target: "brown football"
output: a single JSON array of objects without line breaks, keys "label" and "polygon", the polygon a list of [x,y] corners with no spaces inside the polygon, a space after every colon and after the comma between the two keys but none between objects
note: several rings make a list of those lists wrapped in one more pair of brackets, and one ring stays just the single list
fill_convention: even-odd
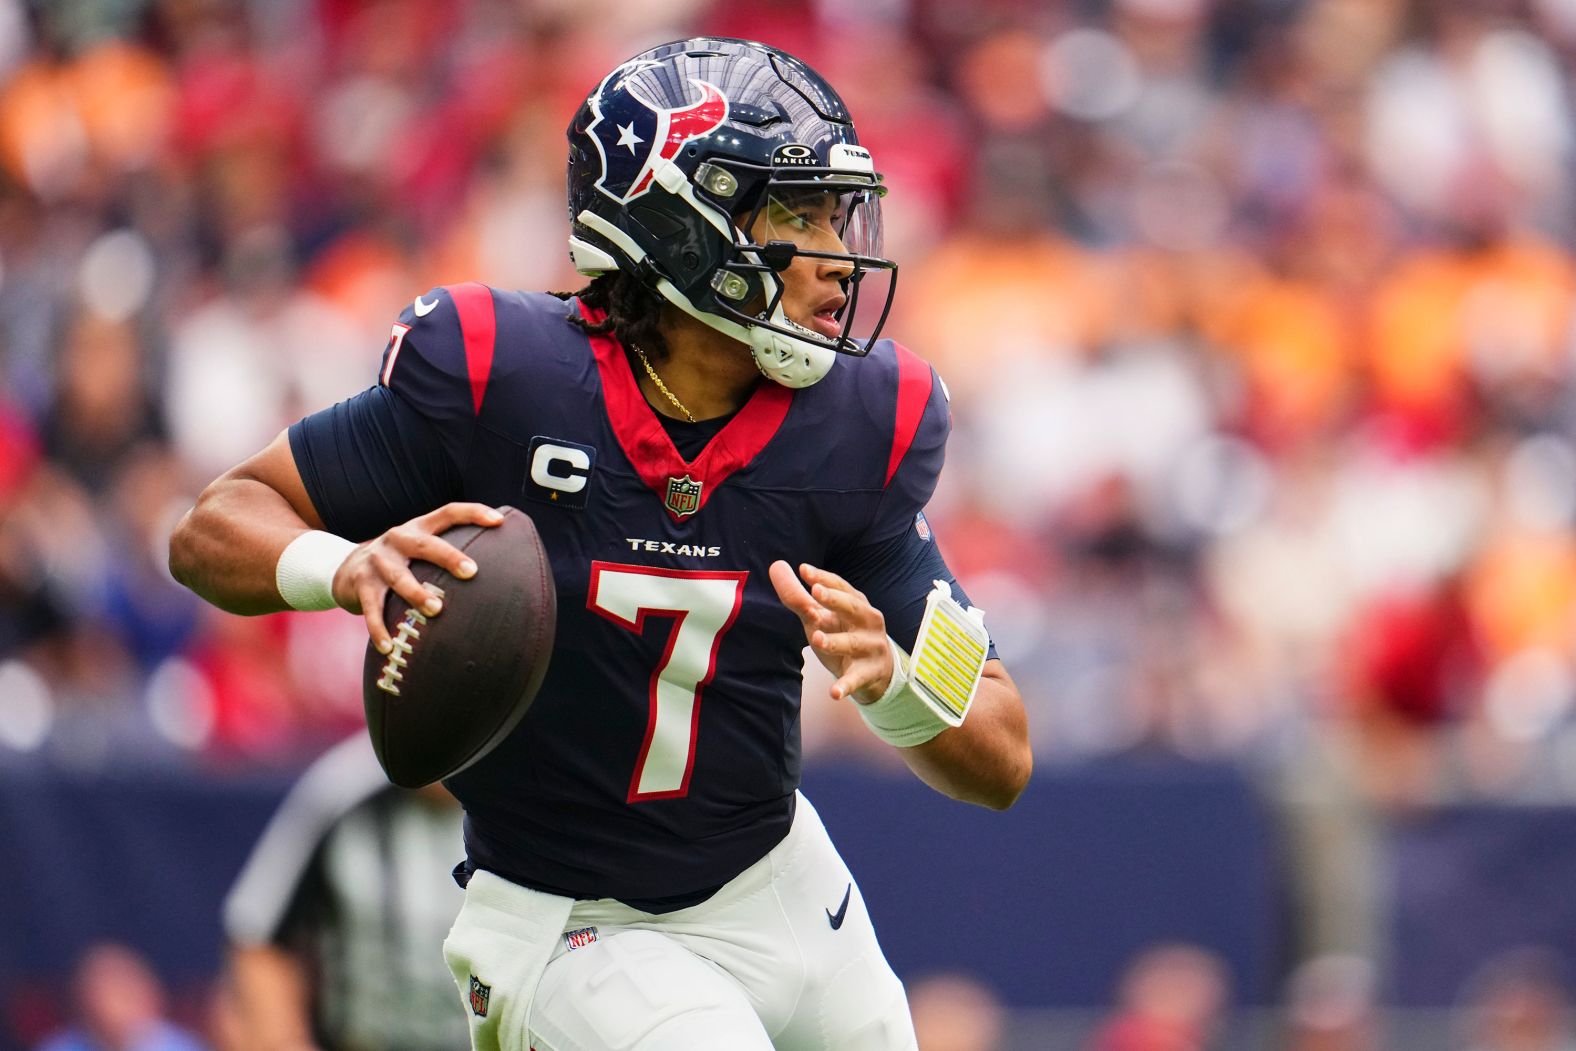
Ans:
[{"label": "brown football", "polygon": [[438,615],[427,618],[391,589],[384,603],[384,619],[396,646],[386,657],[368,643],[363,670],[363,700],[368,731],[380,763],[393,784],[414,788],[446,778],[479,760],[512,731],[526,713],[546,673],[555,638],[556,591],[547,555],[530,517],[505,506],[503,523],[494,527],[461,525],[440,534],[478,565],[476,576],[462,581],[431,562],[415,561],[410,570],[425,587],[439,590],[444,606]]}]

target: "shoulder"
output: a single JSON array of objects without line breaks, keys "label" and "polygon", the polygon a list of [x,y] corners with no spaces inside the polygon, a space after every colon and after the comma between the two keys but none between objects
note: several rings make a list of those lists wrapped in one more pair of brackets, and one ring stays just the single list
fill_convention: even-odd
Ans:
[{"label": "shoulder", "polygon": [[801,393],[810,394],[809,402],[820,402],[820,411],[840,422],[842,429],[855,428],[858,433],[849,435],[888,452],[886,480],[890,481],[893,473],[915,445],[930,446],[944,443],[951,424],[946,387],[931,364],[895,340],[884,339],[873,344],[865,357],[842,356],[823,382]]},{"label": "shoulder", "polygon": [[578,330],[569,322],[575,304],[546,293],[499,290],[476,281],[436,287],[414,298],[394,323],[379,375],[379,384],[393,389],[435,415],[478,415],[487,391],[494,379],[537,363],[564,357],[577,345]]},{"label": "shoulder", "polygon": [[843,411],[856,411],[878,425],[889,426],[898,411],[928,404],[935,393],[941,393],[945,402],[944,387],[931,364],[897,341],[884,339],[875,343],[864,357],[841,355],[836,365],[822,382],[808,390],[837,403]]},{"label": "shoulder", "polygon": [[[444,371],[470,374],[493,357],[502,333],[516,338],[535,334],[549,340],[576,331],[569,321],[575,309],[575,303],[547,293],[501,290],[474,281],[436,287],[417,297],[399,314],[391,338],[400,345],[400,354],[412,348]],[[386,385],[397,363],[391,359],[385,362],[383,379]]]},{"label": "shoulder", "polygon": [[498,318],[498,370],[508,370],[528,364],[548,368],[552,362],[567,360],[582,362],[586,360],[587,336],[576,322],[581,316],[578,300],[541,292],[503,291],[494,289],[493,296]]}]

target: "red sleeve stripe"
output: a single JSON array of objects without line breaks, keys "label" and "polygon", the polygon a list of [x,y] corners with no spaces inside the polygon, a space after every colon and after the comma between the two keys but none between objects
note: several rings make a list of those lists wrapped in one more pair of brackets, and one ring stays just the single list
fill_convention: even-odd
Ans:
[{"label": "red sleeve stripe", "polygon": [[479,415],[489,381],[493,362],[496,333],[496,320],[494,304],[490,288],[478,282],[468,282],[447,288],[456,308],[462,332],[468,374],[472,391],[474,412]]},{"label": "red sleeve stripe", "polygon": [[926,362],[899,344],[894,344],[898,366],[898,383],[894,435],[884,485],[889,485],[905,455],[912,446],[932,393],[933,372]]}]

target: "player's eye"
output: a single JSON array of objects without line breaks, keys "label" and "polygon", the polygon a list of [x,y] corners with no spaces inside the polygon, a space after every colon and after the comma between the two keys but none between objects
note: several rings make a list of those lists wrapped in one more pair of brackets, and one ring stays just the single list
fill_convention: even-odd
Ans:
[{"label": "player's eye", "polygon": [[814,223],[814,218],[812,214],[802,211],[794,211],[780,201],[772,200],[769,215],[771,222],[788,228],[797,232],[807,231]]}]

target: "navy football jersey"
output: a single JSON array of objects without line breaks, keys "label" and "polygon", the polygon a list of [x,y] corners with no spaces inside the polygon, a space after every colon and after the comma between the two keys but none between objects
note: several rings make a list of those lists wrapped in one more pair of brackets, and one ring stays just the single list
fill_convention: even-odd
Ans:
[{"label": "navy football jersey", "polygon": [[570,323],[601,317],[578,301],[469,283],[433,290],[405,310],[394,330],[375,388],[295,424],[290,443],[308,492],[329,530],[360,541],[452,500],[515,506],[531,514],[550,558],[558,593],[558,626],[550,668],[532,708],[511,736],[448,785],[465,806],[468,863],[530,887],[583,898],[613,897],[655,912],[698,901],[774,847],[788,829],[800,770],[801,626],[777,598],[766,573],[772,561],[808,562],[843,574],[882,610],[894,639],[911,646],[933,578],[952,579],[918,516],[934,488],[950,423],[945,391],[929,365],[891,341],[881,341],[865,359],[840,358],[822,382],[797,392],[765,381],[690,461],[643,397],[620,344]]}]

